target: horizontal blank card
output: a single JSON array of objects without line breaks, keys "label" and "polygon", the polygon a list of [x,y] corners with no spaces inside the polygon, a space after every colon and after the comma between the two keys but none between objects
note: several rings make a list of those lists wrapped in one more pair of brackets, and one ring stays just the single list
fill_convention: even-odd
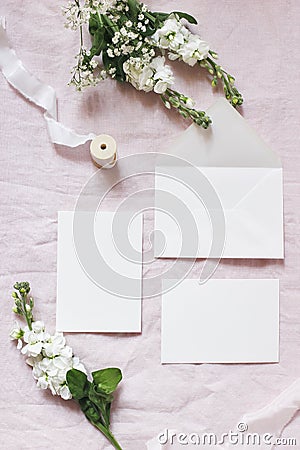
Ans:
[{"label": "horizontal blank card", "polygon": [[183,280],[174,288],[167,291],[169,287],[174,286],[174,280],[163,280],[162,312],[162,363],[257,363],[278,362],[279,358],[279,280],[235,279],[213,279],[203,284],[199,284],[199,280]]}]

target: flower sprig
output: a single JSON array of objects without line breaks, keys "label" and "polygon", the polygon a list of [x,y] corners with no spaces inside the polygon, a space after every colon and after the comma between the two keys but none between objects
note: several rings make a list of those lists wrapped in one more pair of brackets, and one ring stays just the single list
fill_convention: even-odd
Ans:
[{"label": "flower sprig", "polygon": [[[212,122],[205,112],[194,108],[195,101],[171,88],[175,81],[171,67],[166,64],[166,55],[171,61],[180,60],[191,66],[197,65],[207,70],[212,79],[211,83],[213,87],[221,83],[226,97],[234,107],[240,106],[244,100],[235,85],[235,79],[216,62],[218,54],[210,49],[209,44],[193,33],[184,25],[183,20],[191,24],[197,24],[196,19],[187,13],[175,11],[171,13],[155,12],[149,10],[147,6],[137,0],[77,0],[73,0],[63,9],[66,19],[66,27],[80,30],[80,48],[77,58],[77,64],[73,69],[70,84],[74,84],[77,90],[82,90],[89,86],[95,86],[108,76],[120,82],[128,82],[138,90],[157,93],[168,109],[175,108],[185,119],[189,119],[206,129]],[[88,51],[84,46],[83,39],[83,27],[87,27],[91,37],[92,45]]]},{"label": "flower sprig", "polygon": [[15,283],[14,287],[15,291],[11,294],[15,301],[13,308],[13,312],[25,318],[27,325],[29,330],[32,330],[33,314],[34,301],[32,297],[28,297],[30,290],[30,286],[28,282],[23,282],[19,283]]},{"label": "flower sprig", "polygon": [[200,66],[206,68],[213,77],[212,82],[212,86],[214,87],[218,85],[219,80],[221,81],[226,99],[235,107],[243,105],[243,98],[241,94],[238,90],[235,85],[235,78],[227,72],[219,65],[215,62],[218,58],[218,54],[215,52],[210,50],[207,58],[199,63]]},{"label": "flower sprig", "polygon": [[46,331],[44,322],[34,320],[33,316],[34,300],[29,296],[30,286],[28,281],[14,284],[15,291],[11,294],[14,300],[13,312],[26,320],[26,326],[22,327],[17,323],[15,328],[11,331],[10,336],[12,340],[17,340],[17,347],[27,358],[26,363],[32,367],[33,375],[38,387],[42,389],[50,389],[53,395],[59,396],[64,400],[74,399],[77,403],[86,417],[109,441],[115,449],[122,450],[110,429],[110,413],[113,400],[113,394],[122,378],[122,374],[119,368],[107,368],[92,372],[90,381],[88,378],[85,367],[73,353],[72,348],[66,345],[66,341],[62,333],[51,335]]}]

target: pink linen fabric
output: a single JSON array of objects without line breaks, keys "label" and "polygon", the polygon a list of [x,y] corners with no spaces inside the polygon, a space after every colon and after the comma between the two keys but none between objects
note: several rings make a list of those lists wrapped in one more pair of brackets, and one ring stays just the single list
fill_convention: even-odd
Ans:
[{"label": "pink linen fabric", "polygon": [[[222,261],[214,277],[221,278],[280,278],[281,316],[280,364],[249,365],[160,365],[160,298],[143,301],[143,331],[141,335],[67,334],[68,343],[91,371],[108,366],[118,366],[123,370],[124,380],[116,396],[112,418],[112,430],[125,450],[144,450],[146,442],[165,428],[186,432],[213,432],[217,434],[228,432],[243,414],[263,407],[300,376],[300,207],[299,96],[298,70],[300,65],[299,40],[300,4],[298,0],[215,0],[159,1],[149,0],[148,5],[155,10],[185,10],[200,19],[196,30],[219,52],[221,64],[236,76],[238,86],[245,98],[245,105],[240,111],[261,136],[281,157],[284,171],[285,231],[285,261],[230,260]],[[90,159],[88,145],[73,149],[50,145],[41,111],[25,100],[0,77],[1,108],[0,197],[0,259],[1,325],[0,442],[3,449],[69,450],[73,449],[106,450],[110,447],[101,434],[88,423],[74,402],[66,402],[36,388],[30,369],[8,338],[14,319],[11,309],[10,291],[15,281],[30,280],[36,302],[36,317],[45,320],[50,331],[55,329],[57,210],[71,210],[83,185],[96,170]],[[132,87],[109,81],[80,95],[66,85],[78,46],[78,35],[64,29],[59,2],[50,1],[6,0],[0,4],[0,15],[7,16],[7,31],[15,49],[26,67],[42,80],[55,88],[58,98],[59,117],[63,123],[83,133],[91,131],[113,135],[117,141],[120,157],[134,153],[160,151],[169,139],[186,128],[189,124],[166,110],[155,95],[136,92]],[[200,107],[207,108],[222,93],[212,92],[208,80],[197,69],[175,64],[177,88],[195,98]],[[297,438],[300,449],[300,413],[287,428],[284,435]],[[167,268],[167,261],[158,261],[143,270],[146,278]],[[197,277],[203,262],[198,261],[190,277]],[[150,231],[152,224],[152,217],[146,217],[145,230]],[[125,186],[122,193],[125,197],[128,192]]]}]

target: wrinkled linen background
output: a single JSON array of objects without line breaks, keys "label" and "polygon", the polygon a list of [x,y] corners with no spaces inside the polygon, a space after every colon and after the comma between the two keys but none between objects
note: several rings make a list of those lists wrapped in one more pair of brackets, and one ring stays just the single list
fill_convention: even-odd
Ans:
[{"label": "wrinkled linen background", "polygon": [[[237,77],[237,85],[246,99],[241,113],[282,159],[284,172],[285,228],[286,260],[224,260],[214,276],[220,278],[280,278],[281,320],[280,363],[254,365],[160,365],[160,298],[143,301],[143,333],[139,335],[67,334],[68,343],[89,369],[94,370],[107,366],[119,366],[123,369],[124,380],[116,396],[112,417],[112,430],[125,450],[145,450],[145,443],[166,427],[184,431],[225,433],[233,428],[243,413],[260,409],[300,376],[300,282],[299,208],[300,204],[299,97],[299,36],[300,2],[289,0],[245,0],[189,1],[153,0],[148,2],[149,6],[158,10],[184,10],[199,18],[199,25],[194,28],[219,52],[221,64]],[[14,281],[29,280],[36,303],[35,317],[44,319],[50,331],[55,329],[57,211],[72,209],[82,186],[97,169],[91,164],[88,145],[75,149],[53,146],[49,141],[41,111],[18,95],[0,75],[1,106],[0,111],[1,134],[0,171],[1,195],[0,253],[1,257],[1,369],[0,400],[1,404],[0,439],[2,449],[110,449],[105,439],[87,422],[75,403],[64,401],[36,388],[30,369],[8,338],[14,319],[11,309],[10,291]],[[80,95],[66,85],[78,46],[78,34],[64,29],[58,1],[5,0],[0,6],[0,15],[6,15],[8,35],[24,65],[34,74],[57,90],[59,117],[63,123],[83,133],[91,131],[113,135],[117,141],[120,156],[141,152],[161,151],[168,140],[189,125],[174,113],[169,113],[154,94],[139,93],[129,86],[109,81]],[[213,93],[205,76],[201,76],[198,69],[175,63],[176,87],[196,99],[200,107],[207,108],[221,93]],[[284,436],[297,437],[300,449],[300,413],[286,430]],[[166,270],[168,261],[156,261],[152,266],[144,269],[144,277]],[[203,263],[199,260],[190,276],[196,278]],[[144,187],[141,180],[133,180],[133,190]],[[153,219],[146,217],[145,229],[151,229]],[[123,197],[132,191],[132,187],[121,191]]]}]

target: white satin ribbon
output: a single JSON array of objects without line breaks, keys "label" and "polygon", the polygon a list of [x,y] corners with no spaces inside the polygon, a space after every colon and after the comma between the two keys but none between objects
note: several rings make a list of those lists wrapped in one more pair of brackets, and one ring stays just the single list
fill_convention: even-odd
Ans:
[{"label": "white satin ribbon", "polygon": [[[227,443],[225,445],[209,446],[211,450],[233,450],[239,448],[244,448],[248,450],[271,450],[275,446],[274,441],[281,436],[284,429],[291,421],[296,414],[300,409],[300,378],[299,378],[270,403],[261,409],[253,413],[249,413],[244,415],[239,422],[248,426],[244,433],[251,434],[257,434],[261,437],[265,435],[272,436],[272,446],[270,441],[263,442],[259,445],[241,445],[238,446]],[[183,446],[179,444],[171,445],[170,444],[162,445],[158,442],[158,438],[154,438],[146,443],[147,450],[179,450],[182,448],[190,449],[195,448],[195,445],[185,445]],[[231,431],[236,432],[236,426]]]},{"label": "white satin ribbon", "polygon": [[0,68],[7,81],[19,92],[27,99],[45,110],[44,116],[50,138],[53,143],[70,147],[76,147],[85,143],[90,140],[94,139],[96,135],[92,133],[85,135],[78,134],[71,129],[66,127],[58,121],[56,103],[57,103],[55,90],[50,86],[44,84],[27,71],[13,49],[9,45],[5,27],[5,18],[0,16]]}]

